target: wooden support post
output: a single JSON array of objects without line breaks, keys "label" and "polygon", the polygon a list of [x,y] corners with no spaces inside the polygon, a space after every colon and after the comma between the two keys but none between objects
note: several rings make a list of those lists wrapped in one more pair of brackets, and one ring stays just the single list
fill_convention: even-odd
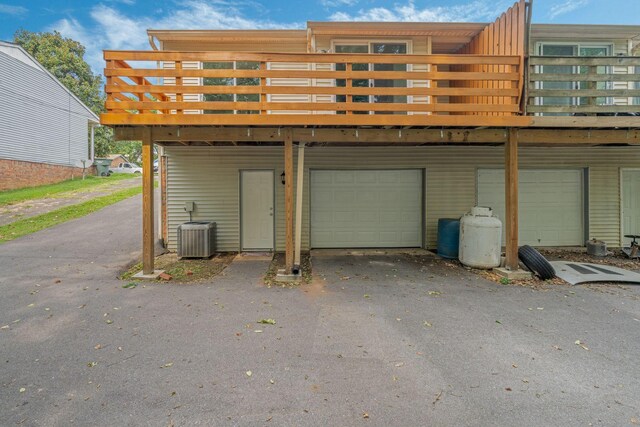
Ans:
[{"label": "wooden support post", "polygon": [[513,271],[518,270],[518,175],[518,129],[510,128],[508,132],[508,139],[505,145],[505,197],[506,213],[505,217],[506,243],[506,254],[505,267]]},{"label": "wooden support post", "polygon": [[295,250],[294,265],[300,267],[301,263],[301,248],[302,226],[302,216],[304,172],[304,157],[305,143],[299,143],[298,148],[297,181],[296,179],[297,186],[296,195],[295,229]]},{"label": "wooden support post", "polygon": [[294,217],[293,212],[294,208],[293,197],[293,180],[294,176],[293,161],[293,135],[291,127],[284,130],[285,178],[285,266],[286,274],[291,274],[294,260],[294,247],[293,224]]},{"label": "wooden support post", "polygon": [[147,127],[143,132],[142,144],[143,192],[142,230],[143,248],[143,274],[154,274],[154,205],[153,201],[154,197],[153,147],[153,142],[151,134],[151,129]]}]

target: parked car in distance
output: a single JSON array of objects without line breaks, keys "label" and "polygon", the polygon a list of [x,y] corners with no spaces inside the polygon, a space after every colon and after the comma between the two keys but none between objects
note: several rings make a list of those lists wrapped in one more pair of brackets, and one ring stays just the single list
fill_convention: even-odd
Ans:
[{"label": "parked car in distance", "polygon": [[158,159],[155,159],[153,163],[153,170],[154,172],[158,172],[159,164],[159,163]]},{"label": "parked car in distance", "polygon": [[110,168],[111,173],[112,172],[119,173],[126,173],[141,174],[142,172],[142,168],[137,165],[133,163],[121,163],[115,168]]}]

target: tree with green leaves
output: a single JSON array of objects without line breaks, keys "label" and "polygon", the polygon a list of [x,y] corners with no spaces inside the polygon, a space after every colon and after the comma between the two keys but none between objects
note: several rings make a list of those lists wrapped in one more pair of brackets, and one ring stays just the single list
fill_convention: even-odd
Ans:
[{"label": "tree with green leaves", "polygon": [[[72,39],[63,37],[59,32],[32,32],[22,29],[14,33],[14,43],[20,45],[97,115],[103,113],[105,97],[101,89],[103,83],[102,76],[94,74],[89,65],[84,59],[86,49],[82,44]],[[95,148],[96,156],[104,156],[112,152],[113,142],[113,131],[107,127],[97,127],[95,131]]]}]

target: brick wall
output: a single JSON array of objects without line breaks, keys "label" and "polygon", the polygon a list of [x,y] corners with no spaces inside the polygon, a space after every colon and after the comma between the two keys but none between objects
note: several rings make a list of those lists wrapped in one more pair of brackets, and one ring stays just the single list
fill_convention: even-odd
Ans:
[{"label": "brick wall", "polygon": [[[73,178],[77,178],[82,177],[82,168],[20,161],[4,159],[0,159],[0,191],[55,183]],[[87,175],[95,175],[95,167],[91,166],[86,169]]]},{"label": "brick wall", "polygon": [[116,168],[122,163],[126,163],[128,162],[124,157],[120,156],[119,156],[114,159],[112,159],[111,166],[112,168]]}]

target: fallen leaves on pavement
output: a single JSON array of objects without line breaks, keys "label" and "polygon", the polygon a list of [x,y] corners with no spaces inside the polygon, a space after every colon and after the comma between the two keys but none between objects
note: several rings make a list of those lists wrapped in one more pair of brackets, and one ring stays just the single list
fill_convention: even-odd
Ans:
[{"label": "fallen leaves on pavement", "polygon": [[575,344],[579,346],[585,350],[589,351],[589,349],[584,343],[579,340],[577,340],[576,339]]}]

